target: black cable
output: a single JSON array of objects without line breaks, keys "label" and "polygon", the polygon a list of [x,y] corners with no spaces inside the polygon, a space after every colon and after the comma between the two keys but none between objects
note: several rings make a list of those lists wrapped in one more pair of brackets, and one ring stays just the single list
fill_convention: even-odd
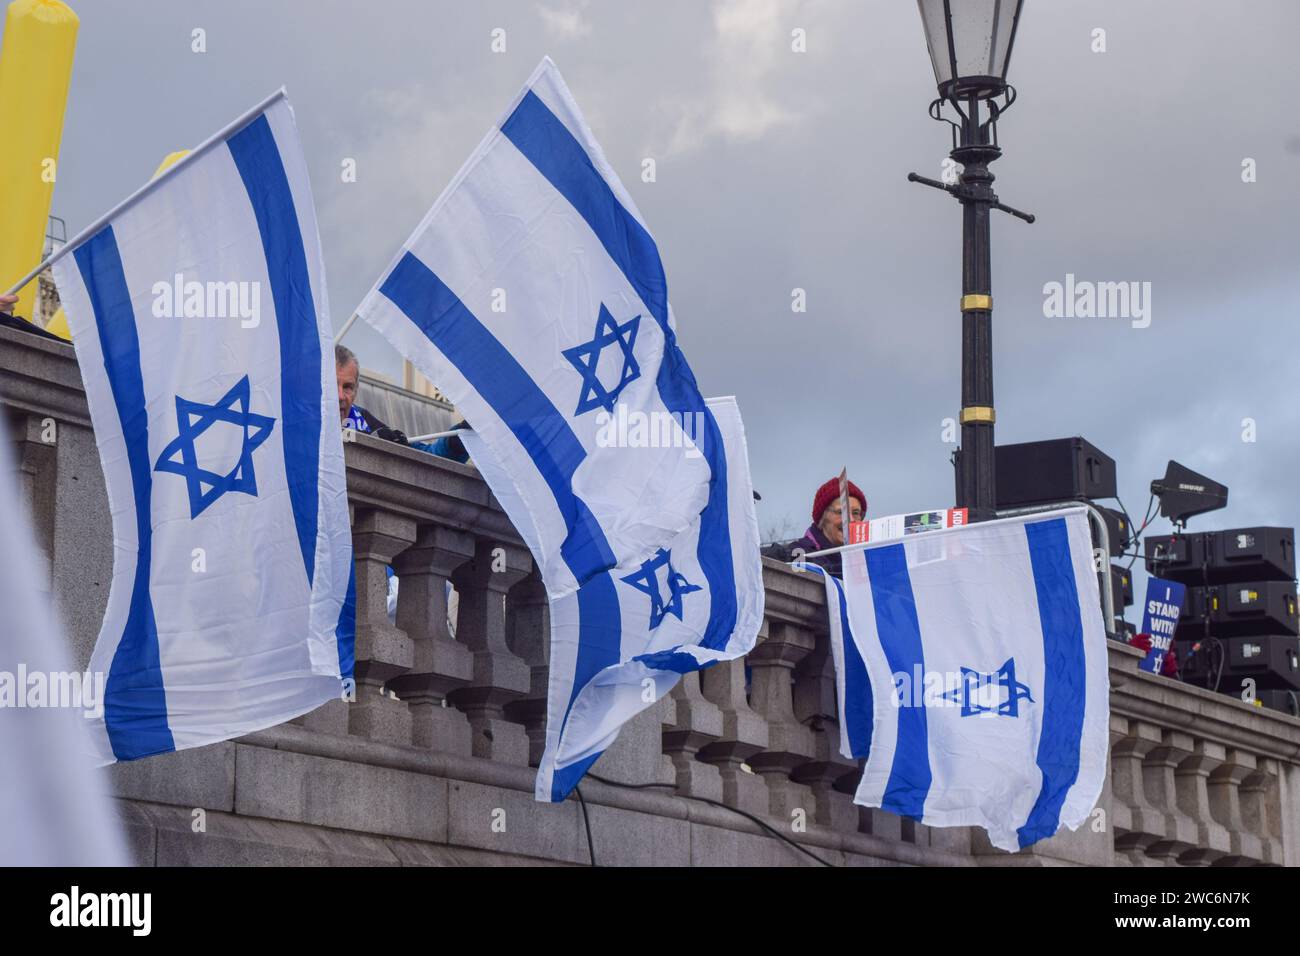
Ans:
[{"label": "black cable", "polygon": [[575,785],[575,791],[577,794],[581,807],[585,827],[590,859],[590,864],[593,868],[597,866],[594,855],[594,847],[589,819],[587,806],[581,791],[580,787]]},{"label": "black cable", "polygon": [[1158,501],[1153,493],[1150,497],[1142,525],[1135,528],[1131,517],[1127,512],[1119,498],[1115,496],[1116,500],[1129,523],[1130,529],[1130,540],[1136,550],[1132,556],[1123,554],[1119,557],[1129,556],[1132,558],[1126,570],[1131,574],[1132,569],[1139,557],[1144,557],[1143,553],[1138,549],[1140,542],[1141,535],[1154,519],[1153,507]]},{"label": "black cable", "polygon": [[[792,840],[759,818],[744,811],[721,802],[702,797],[682,793],[682,796],[731,811],[753,822],[772,835],[826,867],[835,867],[833,864]],[[588,777],[602,783],[612,786],[635,790],[660,788],[676,790],[676,784],[662,783],[629,784],[610,780],[589,772]]]}]

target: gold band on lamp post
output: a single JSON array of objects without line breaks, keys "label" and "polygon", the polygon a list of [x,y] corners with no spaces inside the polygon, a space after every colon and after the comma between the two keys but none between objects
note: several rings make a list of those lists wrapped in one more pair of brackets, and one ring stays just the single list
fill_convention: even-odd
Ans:
[{"label": "gold band on lamp post", "polygon": [[975,423],[982,423],[993,424],[996,420],[995,408],[988,406],[969,406],[961,409],[960,418],[960,424]]},{"label": "gold band on lamp post", "polygon": [[990,295],[982,294],[967,294],[962,296],[961,301],[961,311],[965,312],[972,311],[991,311],[992,307],[992,300]]}]

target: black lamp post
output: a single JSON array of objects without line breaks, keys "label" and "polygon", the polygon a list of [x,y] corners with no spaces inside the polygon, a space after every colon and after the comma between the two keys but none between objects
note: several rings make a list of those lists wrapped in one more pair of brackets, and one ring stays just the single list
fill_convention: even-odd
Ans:
[{"label": "black lamp post", "polygon": [[[991,322],[990,209],[998,209],[1033,223],[1034,217],[1001,204],[992,189],[993,176],[988,165],[1002,154],[997,141],[996,122],[1015,100],[1015,90],[1005,81],[1023,0],[917,0],[940,95],[930,104],[930,116],[952,126],[951,158],[964,168],[954,185],[909,173],[909,180],[950,192],[963,206],[962,372],[961,459],[958,471],[957,505],[970,508],[972,520],[986,520],[996,514]],[[944,116],[945,102],[955,110],[957,121]]]}]

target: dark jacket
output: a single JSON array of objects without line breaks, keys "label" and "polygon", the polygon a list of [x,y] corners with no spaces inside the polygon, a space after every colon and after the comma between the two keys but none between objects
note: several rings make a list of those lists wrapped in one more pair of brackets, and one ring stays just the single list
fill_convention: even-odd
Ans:
[{"label": "dark jacket", "polygon": [[[789,562],[801,559],[805,555],[834,547],[814,524],[807,530],[802,538],[786,543],[775,543],[764,548],[762,552],[765,556]],[[808,563],[817,564],[836,577],[842,577],[842,561],[840,553],[808,558]]]},{"label": "dark jacket", "polygon": [[66,340],[46,331],[28,320],[8,313],[0,313],[0,327],[11,328],[30,333],[43,338],[67,344]]},{"label": "dark jacket", "polygon": [[399,430],[390,428],[368,411],[359,405],[353,404],[348,419],[345,420],[344,427],[351,427],[359,432],[372,434],[381,439],[404,445],[409,445],[407,437]]}]

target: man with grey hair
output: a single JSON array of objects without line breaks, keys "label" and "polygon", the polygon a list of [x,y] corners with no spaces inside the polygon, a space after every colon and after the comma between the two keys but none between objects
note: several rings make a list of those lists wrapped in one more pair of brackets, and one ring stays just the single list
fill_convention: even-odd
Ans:
[{"label": "man with grey hair", "polygon": [[354,429],[359,432],[372,434],[379,438],[405,445],[409,444],[406,436],[399,430],[390,428],[365,409],[354,403],[359,383],[359,362],[354,352],[339,344],[335,344],[335,354],[340,418],[342,427]]}]

